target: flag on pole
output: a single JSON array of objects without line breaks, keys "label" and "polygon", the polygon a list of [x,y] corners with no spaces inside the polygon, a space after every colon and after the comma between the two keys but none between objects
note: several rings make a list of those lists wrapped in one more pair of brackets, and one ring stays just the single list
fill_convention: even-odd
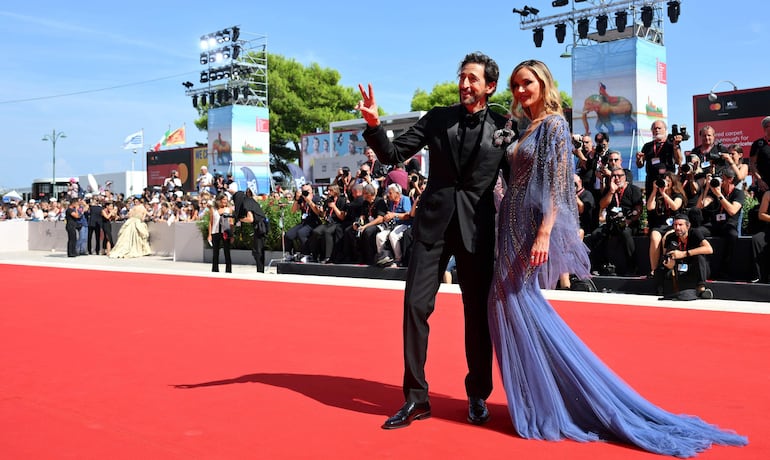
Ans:
[{"label": "flag on pole", "polygon": [[186,143],[185,128],[185,124],[181,128],[177,129],[169,134],[166,138],[165,145],[169,146],[174,145],[183,145]]},{"label": "flag on pole", "polygon": [[164,133],[164,134],[161,139],[157,142],[153,148],[153,151],[158,151],[162,148],[161,147],[166,145],[166,141],[168,137],[170,134],[170,129]]},{"label": "flag on pole", "polygon": [[138,131],[138,132],[131,134],[124,139],[123,149],[130,150],[140,148],[140,150],[143,146],[143,130]]}]

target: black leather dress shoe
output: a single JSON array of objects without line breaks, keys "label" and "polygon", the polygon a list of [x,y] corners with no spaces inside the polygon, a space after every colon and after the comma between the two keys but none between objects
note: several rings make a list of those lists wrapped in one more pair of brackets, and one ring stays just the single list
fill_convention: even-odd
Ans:
[{"label": "black leather dress shoe", "polygon": [[485,423],[489,420],[490,416],[485,400],[480,398],[469,398],[469,411],[467,420],[471,423],[476,425],[480,425]]},{"label": "black leather dress shoe", "polygon": [[420,420],[428,418],[431,416],[431,410],[429,402],[420,403],[406,402],[395,415],[387,419],[385,423],[382,426],[383,429],[395,429],[409,426],[413,420]]}]

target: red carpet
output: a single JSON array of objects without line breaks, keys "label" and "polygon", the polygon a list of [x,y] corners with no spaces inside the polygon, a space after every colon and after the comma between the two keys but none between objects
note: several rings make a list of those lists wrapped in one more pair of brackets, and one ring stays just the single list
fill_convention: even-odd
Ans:
[{"label": "red carpet", "polygon": [[[401,430],[385,431],[378,426],[401,405],[401,292],[388,290],[0,265],[4,285],[0,310],[0,457],[8,459],[118,459],[395,458],[638,459],[661,457],[616,444],[527,441],[514,436],[498,377],[490,403],[492,422],[480,428],[464,423],[466,407],[463,383],[465,368],[462,340],[462,313],[459,295],[441,294],[433,318],[428,368],[434,417]],[[770,316],[562,302],[556,308],[596,353],[646,397],[672,411],[696,415],[749,436],[750,446],[743,448],[715,447],[698,457],[705,459],[770,459],[770,365]]]}]

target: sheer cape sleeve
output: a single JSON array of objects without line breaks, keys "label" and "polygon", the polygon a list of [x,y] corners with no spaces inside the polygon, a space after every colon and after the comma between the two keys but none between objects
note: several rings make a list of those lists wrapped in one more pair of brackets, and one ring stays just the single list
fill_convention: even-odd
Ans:
[{"label": "sheer cape sleeve", "polygon": [[552,218],[554,223],[551,231],[548,260],[539,272],[540,285],[544,288],[554,288],[561,273],[570,273],[582,278],[590,276],[590,262],[588,256],[588,249],[579,236],[579,222],[571,160],[571,144],[569,128],[565,119],[559,115],[551,115],[544,119],[537,129],[537,157],[533,166],[532,179],[528,184],[525,199],[525,206],[533,209],[545,219]]}]

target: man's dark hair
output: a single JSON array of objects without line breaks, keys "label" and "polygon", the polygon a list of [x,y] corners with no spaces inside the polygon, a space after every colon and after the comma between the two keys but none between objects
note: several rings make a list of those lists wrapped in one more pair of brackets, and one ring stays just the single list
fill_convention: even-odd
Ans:
[{"label": "man's dark hair", "polygon": [[[484,77],[486,83],[496,83],[499,78],[499,68],[496,62],[488,56],[480,52],[474,52],[465,56],[458,69],[458,75],[466,64],[472,63],[479,64],[484,66]],[[494,94],[494,91],[487,96],[490,97]]]},{"label": "man's dark hair", "polygon": [[597,143],[602,141],[607,139],[608,143],[610,139],[608,134],[604,132],[598,132],[595,136],[595,137],[594,141]]}]

